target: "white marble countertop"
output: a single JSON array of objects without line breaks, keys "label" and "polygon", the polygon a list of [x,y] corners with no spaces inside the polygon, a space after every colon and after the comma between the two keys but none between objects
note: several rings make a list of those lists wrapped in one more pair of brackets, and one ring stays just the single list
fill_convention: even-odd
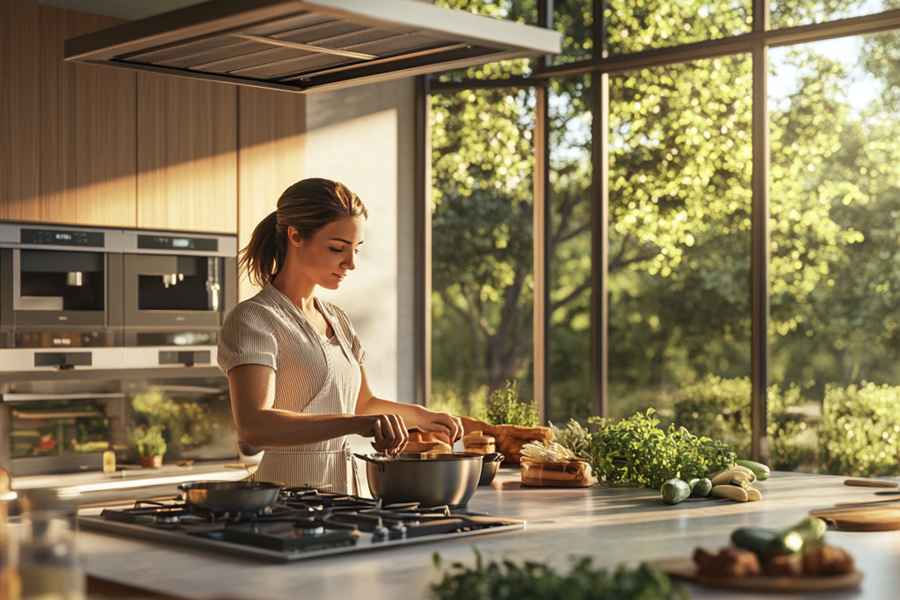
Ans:
[{"label": "white marble countertop", "polygon": [[[502,469],[492,486],[479,488],[469,506],[471,510],[527,519],[524,531],[451,540],[281,564],[272,564],[81,531],[78,542],[90,576],[191,599],[292,600],[299,598],[389,600],[430,598],[429,586],[441,577],[432,564],[432,553],[439,552],[446,566],[455,561],[474,566],[473,544],[487,560],[542,561],[568,572],[573,557],[591,556],[599,566],[612,567],[658,558],[691,556],[696,545],[716,549],[727,545],[731,531],[743,525],[785,528],[802,519],[810,509],[832,506],[836,501],[872,501],[874,489],[844,486],[842,477],[779,473],[754,485],[762,491],[763,501],[745,504],[726,501],[690,500],[675,506],[664,505],[653,490],[616,489],[602,486],[580,489],[541,489],[520,487],[518,471]],[[883,600],[894,597],[900,588],[900,532],[851,533],[830,531],[827,535],[829,544],[849,550],[866,576],[859,590],[789,596],[825,600]],[[707,589],[688,584],[693,598],[726,598],[732,600],[757,600],[774,596]]]}]

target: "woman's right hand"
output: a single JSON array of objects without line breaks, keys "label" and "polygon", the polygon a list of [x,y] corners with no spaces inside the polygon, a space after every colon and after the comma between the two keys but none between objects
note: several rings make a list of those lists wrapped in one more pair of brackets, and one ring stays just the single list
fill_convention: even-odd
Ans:
[{"label": "woman's right hand", "polygon": [[399,415],[391,414],[377,414],[364,417],[369,421],[369,428],[362,434],[366,437],[374,437],[373,447],[379,452],[387,454],[399,454],[404,448],[409,440],[408,432],[403,420]]}]

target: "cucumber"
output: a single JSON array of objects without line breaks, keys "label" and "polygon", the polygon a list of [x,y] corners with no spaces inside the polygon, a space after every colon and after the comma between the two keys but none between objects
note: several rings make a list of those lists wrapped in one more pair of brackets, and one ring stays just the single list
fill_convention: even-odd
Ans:
[{"label": "cucumber", "polygon": [[828,525],[822,519],[807,517],[793,526],[782,531],[778,531],[757,527],[742,527],[732,532],[731,541],[735,546],[752,551],[762,560],[776,556],[800,554],[807,548],[812,548],[822,545]]},{"label": "cucumber", "polygon": [[754,552],[761,561],[766,558],[768,545],[779,535],[779,532],[773,530],[757,527],[743,527],[734,531],[731,536],[731,541],[735,546]]},{"label": "cucumber", "polygon": [[757,480],[765,480],[769,478],[770,470],[768,466],[754,461],[739,459],[735,461],[737,465],[742,466],[751,470],[752,470]]},{"label": "cucumber", "polygon": [[698,479],[691,487],[690,497],[701,498],[709,497],[713,486],[709,478],[705,478]]},{"label": "cucumber", "polygon": [[662,500],[667,504],[677,504],[683,501],[689,497],[691,493],[691,489],[687,482],[677,478],[666,481],[661,487],[660,492]]}]

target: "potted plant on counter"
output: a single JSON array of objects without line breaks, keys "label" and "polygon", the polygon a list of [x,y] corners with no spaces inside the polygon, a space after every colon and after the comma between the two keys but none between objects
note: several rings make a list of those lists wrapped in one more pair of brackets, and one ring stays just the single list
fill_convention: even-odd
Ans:
[{"label": "potted plant on counter", "polygon": [[166,451],[167,446],[160,427],[156,426],[152,426],[145,430],[140,429],[135,432],[135,440],[142,467],[159,468],[162,466],[162,458]]}]

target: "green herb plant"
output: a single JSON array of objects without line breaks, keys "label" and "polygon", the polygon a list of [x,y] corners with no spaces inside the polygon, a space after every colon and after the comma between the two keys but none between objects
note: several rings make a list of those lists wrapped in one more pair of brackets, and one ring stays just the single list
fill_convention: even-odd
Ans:
[{"label": "green herb plant", "polygon": [[727,469],[735,464],[736,454],[733,447],[723,442],[704,437],[695,436],[683,427],[670,426],[668,430],[661,429],[652,409],[648,409],[646,414],[638,413],[617,423],[608,418],[593,418],[589,421],[600,425],[600,430],[591,436],[592,467],[599,482],[614,485],[659,489],[665,481],[676,478],[688,481],[692,479],[705,477],[707,473]]},{"label": "green herb plant", "polygon": [[535,402],[521,402],[518,397],[515,380],[508,381],[505,390],[496,390],[489,395],[486,404],[486,421],[492,425],[517,425],[527,427],[537,427],[539,423],[537,408]]},{"label": "green herb plant", "polygon": [[139,455],[144,457],[157,456],[163,456],[167,449],[167,445],[163,436],[161,428],[157,426],[151,426],[145,430],[141,429],[135,430],[135,442],[137,449]]},{"label": "green herb plant", "polygon": [[[579,559],[568,574],[560,574],[548,565],[526,561],[522,566],[510,561],[485,563],[479,551],[475,547],[476,565],[474,569],[459,563],[453,563],[440,582],[431,586],[432,597],[437,600],[684,600],[690,597],[685,589],[673,583],[663,571],[643,564],[634,570],[621,565],[612,573],[602,568],[595,568],[590,557]],[[441,569],[441,557],[435,553],[432,558],[436,568]]]}]

